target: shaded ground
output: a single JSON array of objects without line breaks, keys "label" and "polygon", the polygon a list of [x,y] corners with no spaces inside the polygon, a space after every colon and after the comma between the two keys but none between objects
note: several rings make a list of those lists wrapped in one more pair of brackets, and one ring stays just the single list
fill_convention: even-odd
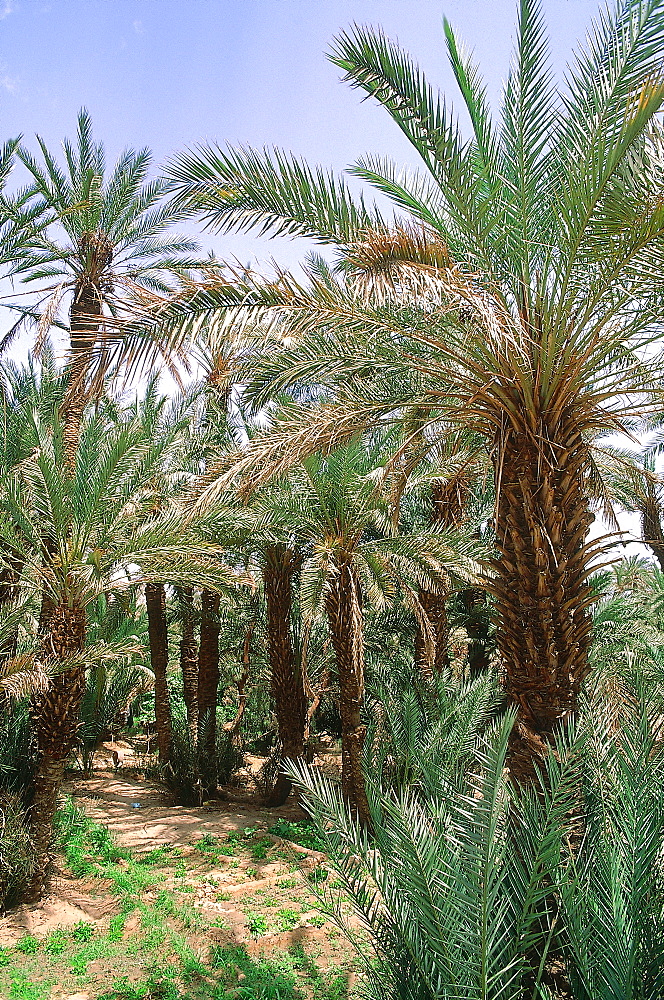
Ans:
[{"label": "shaded ground", "polygon": [[[321,852],[291,842],[290,836],[308,843],[312,835],[300,822],[304,816],[296,803],[274,811],[256,807],[239,793],[229,801],[188,808],[169,805],[161,789],[143,780],[131,769],[97,772],[91,779],[77,778],[69,783],[71,837],[59,862],[50,897],[40,907],[21,907],[0,920],[0,996],[16,1000],[212,1000],[226,996],[273,1000],[337,1000],[352,995],[352,954],[343,936],[317,911],[316,888],[338,895]],[[107,839],[101,824],[111,832],[112,840]]]}]

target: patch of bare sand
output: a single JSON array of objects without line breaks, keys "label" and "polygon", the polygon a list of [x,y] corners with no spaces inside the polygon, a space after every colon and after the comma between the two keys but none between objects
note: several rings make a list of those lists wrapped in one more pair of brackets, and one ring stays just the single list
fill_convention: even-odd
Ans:
[{"label": "patch of bare sand", "polygon": [[90,817],[108,827],[119,845],[142,853],[162,845],[184,846],[206,834],[221,835],[250,826],[271,826],[279,817],[298,821],[305,815],[296,802],[277,809],[269,809],[256,804],[249,796],[230,792],[226,801],[215,801],[199,807],[187,807],[169,804],[168,795],[164,790],[128,772],[96,772],[94,777],[74,779],[68,783],[67,790],[85,810]]}]

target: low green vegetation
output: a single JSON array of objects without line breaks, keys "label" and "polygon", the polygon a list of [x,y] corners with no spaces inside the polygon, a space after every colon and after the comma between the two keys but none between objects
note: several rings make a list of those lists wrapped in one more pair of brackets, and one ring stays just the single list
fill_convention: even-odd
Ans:
[{"label": "low green vegetation", "polygon": [[[13,946],[0,949],[0,996],[9,1000],[50,1000],[53,983],[74,993],[86,990],[94,1000],[221,1000],[241,997],[252,1000],[344,1000],[348,997],[347,973],[340,968],[324,969],[298,944],[284,950],[269,949],[270,936],[291,932],[300,924],[302,912],[282,897],[260,889],[244,903],[252,902],[243,919],[247,940],[266,944],[266,954],[250,955],[245,945],[232,943],[233,934],[222,914],[204,913],[191,899],[198,886],[215,890],[218,879],[207,869],[226,857],[219,849],[234,848],[246,874],[256,875],[252,865],[256,847],[271,849],[274,842],[252,826],[222,837],[207,833],[198,838],[185,856],[165,844],[139,856],[118,846],[106,827],[90,819],[71,799],[67,799],[57,818],[58,846],[71,873],[96,883],[114,896],[118,912],[98,923],[83,921],[53,929],[45,935],[25,934]],[[306,880],[286,878],[273,889],[306,892]],[[228,943],[210,945],[210,935],[228,936]],[[215,892],[215,899],[229,901],[234,897],[228,892]]]}]

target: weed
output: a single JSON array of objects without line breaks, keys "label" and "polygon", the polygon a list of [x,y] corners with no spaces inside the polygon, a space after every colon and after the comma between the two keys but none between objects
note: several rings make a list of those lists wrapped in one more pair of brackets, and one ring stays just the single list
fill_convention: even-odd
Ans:
[{"label": "weed", "polygon": [[268,930],[268,924],[264,915],[255,913],[251,914],[247,914],[247,926],[251,934],[257,937],[266,934]]},{"label": "weed", "polygon": [[299,923],[301,916],[300,912],[287,908],[283,908],[276,911],[276,925],[278,930],[283,932],[293,930]]},{"label": "weed", "polygon": [[123,936],[124,928],[128,913],[122,913],[112,917],[110,921],[107,937],[108,941],[115,942],[122,940]]},{"label": "weed", "polygon": [[322,928],[326,922],[326,918],[321,914],[314,914],[309,919],[309,923],[313,926],[317,928]]},{"label": "weed", "polygon": [[300,822],[294,822],[283,819],[278,819],[276,823],[269,828],[268,832],[285,840],[289,840],[306,848],[316,850],[323,850],[325,845],[319,833],[313,825]]},{"label": "weed", "polygon": [[[213,948],[211,956],[211,966],[221,971],[224,984],[233,988],[233,996],[241,1000],[303,1000],[303,994],[298,987],[293,963],[288,955],[284,955],[282,959],[252,959],[243,946],[228,946]],[[243,975],[242,984],[238,985],[238,975]],[[220,998],[229,994],[225,992],[219,992]]]},{"label": "weed", "polygon": [[216,846],[218,839],[215,835],[206,832],[194,845],[199,851],[206,851]]},{"label": "weed", "polygon": [[167,854],[169,845],[162,845],[141,856],[140,861],[142,864],[151,865],[160,865],[168,863],[169,859]]},{"label": "weed", "polygon": [[84,921],[80,921],[71,929],[71,937],[76,941],[86,943],[90,941],[94,935],[95,929],[93,925]]},{"label": "weed", "polygon": [[307,878],[314,884],[318,884],[327,880],[329,876],[329,872],[324,867],[319,865],[308,873]]},{"label": "weed", "polygon": [[257,860],[261,860],[267,857],[269,847],[272,845],[272,842],[264,838],[253,844],[250,849],[251,856]]},{"label": "weed", "polygon": [[15,946],[16,950],[24,954],[34,954],[39,950],[40,944],[39,940],[33,936],[28,934],[19,939]]},{"label": "weed", "polygon": [[0,947],[0,968],[6,967],[10,965],[12,961],[11,953],[9,949],[4,947]]},{"label": "weed", "polygon": [[281,888],[289,889],[296,888],[300,884],[298,880],[290,878],[284,878],[279,884]]},{"label": "weed", "polygon": [[248,867],[246,870],[246,876],[250,878],[256,878],[258,874],[257,868],[253,867]]},{"label": "weed", "polygon": [[9,996],[10,1000],[47,1000],[51,992],[51,983],[33,983],[26,979],[23,975],[19,974],[13,979],[10,987]]},{"label": "weed", "polygon": [[44,951],[50,955],[60,955],[67,948],[68,944],[67,936],[64,930],[58,928],[50,933],[47,937],[44,943]]}]

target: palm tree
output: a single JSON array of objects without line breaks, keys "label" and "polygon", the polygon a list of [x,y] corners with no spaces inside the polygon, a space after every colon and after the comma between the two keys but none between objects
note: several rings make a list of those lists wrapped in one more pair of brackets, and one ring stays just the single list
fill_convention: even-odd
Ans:
[{"label": "palm tree", "polygon": [[[365,728],[362,718],[364,683],[364,640],[363,607],[369,602],[380,606],[395,599],[400,587],[412,592],[425,581],[431,584],[448,566],[472,576],[477,546],[460,533],[431,531],[410,536],[396,534],[381,492],[380,468],[383,444],[357,441],[330,455],[308,457],[280,488],[277,523],[280,531],[296,542],[269,547],[262,557],[267,600],[273,604],[268,626],[272,628],[271,643],[283,643],[288,597],[286,580],[300,561],[300,602],[305,621],[321,614],[327,621],[336,664],[340,693],[339,709],[342,727],[342,785],[344,794],[365,824],[369,819],[362,767]],[[299,686],[293,686],[292,647],[290,664],[284,660],[284,673],[295,724],[305,706],[299,702]],[[280,580],[274,579],[275,561],[279,561]]]},{"label": "palm tree", "polygon": [[[415,404],[482,433],[491,451],[496,489],[495,527],[498,551],[491,588],[508,698],[518,709],[509,762],[516,777],[533,778],[533,763],[577,705],[581,684],[589,669],[589,575],[597,546],[588,542],[597,472],[590,444],[600,432],[617,431],[661,383],[659,360],[647,356],[647,347],[659,334],[664,211],[662,207],[662,137],[656,118],[664,100],[661,66],[664,25],[663,0],[622,0],[595,23],[571,65],[564,90],[555,87],[539,0],[520,0],[516,47],[498,120],[494,120],[480,72],[445,24],[448,54],[473,131],[465,137],[450,110],[410,58],[379,31],[356,27],[336,38],[331,57],[350,83],[381,104],[419,153],[425,173],[408,174],[384,159],[364,156],[350,171],[386,196],[403,216],[392,228],[362,202],[354,203],[344,183],[281,154],[209,147],[179,157],[170,166],[180,203],[200,212],[218,231],[240,228],[304,235],[341,247],[344,282],[316,268],[307,287],[284,275],[273,283],[242,281],[207,289],[189,307],[199,313],[240,304],[253,320],[271,308],[293,347],[267,359],[247,391],[255,406],[294,381],[330,387],[326,402],[279,428],[271,469],[281,472],[308,451],[333,445]],[[266,450],[246,460],[268,463]]]},{"label": "palm tree", "polygon": [[[19,552],[22,562],[22,587],[42,593],[42,631],[36,656],[56,677],[34,701],[34,726],[40,755],[29,820],[38,864],[28,893],[39,898],[45,886],[53,817],[67,759],[76,737],[78,712],[83,695],[86,663],[94,662],[101,651],[86,647],[87,609],[100,595],[117,593],[146,583],[172,581],[185,586],[199,583],[214,589],[238,579],[217,559],[217,547],[204,541],[191,515],[169,504],[156,516],[152,513],[154,476],[162,457],[159,444],[147,442],[140,421],[126,421],[113,425],[98,417],[83,425],[72,475],[64,461],[66,447],[63,424],[56,416],[47,424],[33,413],[33,434],[38,446],[3,485],[0,495],[0,542],[3,552]],[[44,533],[53,543],[44,551]]]},{"label": "palm tree", "polygon": [[[93,141],[91,116],[84,108],[79,114],[76,142],[63,141],[65,163],[62,167],[41,138],[37,137],[42,159],[41,163],[23,146],[16,153],[31,176],[31,184],[22,197],[41,224],[26,247],[17,247],[10,269],[25,282],[41,284],[35,306],[15,307],[27,318],[38,322],[38,347],[54,323],[67,330],[70,343],[69,392],[63,413],[68,462],[72,463],[94,361],[102,372],[113,360],[137,361],[133,348],[114,327],[128,298],[144,289],[164,292],[194,265],[190,255],[197,249],[193,240],[169,235],[168,231],[182,216],[162,202],[167,183],[162,179],[146,180],[150,164],[149,150],[126,150],[106,177],[104,146]],[[68,321],[58,319],[63,302],[68,302]]]}]

